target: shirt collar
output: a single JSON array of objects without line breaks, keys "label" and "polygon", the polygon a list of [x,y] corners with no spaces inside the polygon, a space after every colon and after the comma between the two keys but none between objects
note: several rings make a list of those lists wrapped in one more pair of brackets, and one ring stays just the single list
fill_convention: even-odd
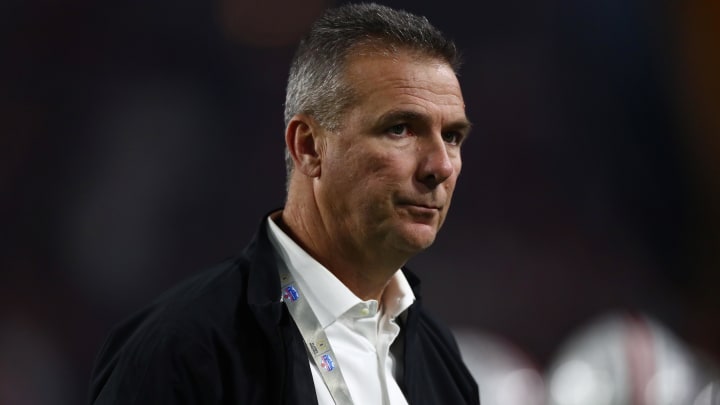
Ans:
[{"label": "shirt collar", "polygon": [[415,300],[415,296],[408,281],[401,270],[398,270],[393,276],[383,292],[383,309],[386,315],[390,317],[390,319],[394,319],[410,307]]},{"label": "shirt collar", "polygon": [[[329,326],[349,310],[363,301],[351,291],[325,267],[312,257],[284,232],[269,216],[267,222],[269,239],[307,299],[317,318],[323,328]],[[409,284],[402,271],[398,270],[391,279],[383,294],[383,310],[392,320],[407,309],[414,301],[415,297]]]}]

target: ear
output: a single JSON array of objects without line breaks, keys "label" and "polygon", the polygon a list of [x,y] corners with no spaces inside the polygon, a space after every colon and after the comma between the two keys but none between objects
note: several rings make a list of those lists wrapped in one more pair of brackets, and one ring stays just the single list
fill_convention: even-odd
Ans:
[{"label": "ear", "polygon": [[322,130],[318,124],[313,118],[303,114],[296,114],[290,121],[286,129],[285,140],[287,148],[294,162],[295,170],[299,171],[309,177],[319,177],[321,170],[322,144],[321,134]]}]

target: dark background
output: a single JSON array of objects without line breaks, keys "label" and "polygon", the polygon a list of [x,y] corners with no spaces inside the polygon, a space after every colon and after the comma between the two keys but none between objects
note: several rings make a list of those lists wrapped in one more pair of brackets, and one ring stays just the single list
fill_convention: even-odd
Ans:
[{"label": "dark background", "polygon": [[[93,360],[110,328],[176,282],[240,250],[255,231],[263,214],[284,203],[283,112],[286,72],[297,40],[323,8],[344,2],[266,0],[258,4],[236,0],[90,1],[10,0],[0,6],[0,376],[0,404],[70,404],[83,402]],[[426,305],[453,327],[482,330],[519,347],[542,370],[565,339],[594,316],[614,310],[643,311],[660,320],[688,345],[720,360],[718,265],[720,261],[720,114],[718,70],[719,8],[712,0],[665,1],[611,0],[412,1],[381,2],[427,16],[464,50],[465,62],[460,78],[474,131],[463,152],[464,165],[449,218],[435,246],[409,263],[423,279]]]}]

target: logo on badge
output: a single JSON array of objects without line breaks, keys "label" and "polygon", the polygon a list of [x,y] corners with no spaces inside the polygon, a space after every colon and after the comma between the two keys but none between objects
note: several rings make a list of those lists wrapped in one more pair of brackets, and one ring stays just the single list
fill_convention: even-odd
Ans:
[{"label": "logo on badge", "polygon": [[295,301],[299,298],[299,294],[297,290],[291,285],[286,287],[283,290],[283,299],[286,301],[294,302]]},{"label": "logo on badge", "polygon": [[309,346],[311,350],[313,355],[318,355],[316,354],[327,352],[329,349],[329,347],[326,340],[322,338],[318,338],[315,342],[309,342]]},{"label": "logo on badge", "polygon": [[323,354],[321,358],[322,360],[320,365],[328,372],[332,371],[335,367],[335,365],[330,355],[331,354]]}]

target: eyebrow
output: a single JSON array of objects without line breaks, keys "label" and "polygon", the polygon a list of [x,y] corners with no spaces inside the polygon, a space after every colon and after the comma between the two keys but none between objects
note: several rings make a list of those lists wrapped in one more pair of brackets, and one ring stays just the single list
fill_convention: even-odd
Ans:
[{"label": "eyebrow", "polygon": [[[379,117],[376,121],[379,126],[384,126],[391,122],[406,122],[429,121],[428,115],[409,110],[390,110]],[[443,126],[443,131],[457,131],[462,132],[466,136],[468,135],[472,127],[472,123],[464,117],[463,119],[455,120]]]}]

